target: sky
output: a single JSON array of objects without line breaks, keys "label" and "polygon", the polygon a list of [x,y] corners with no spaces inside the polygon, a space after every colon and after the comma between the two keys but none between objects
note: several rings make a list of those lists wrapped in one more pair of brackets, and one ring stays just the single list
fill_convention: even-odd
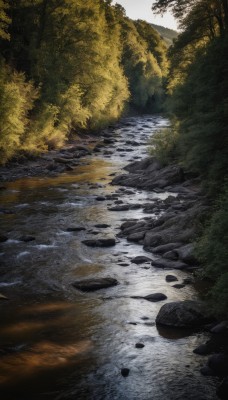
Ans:
[{"label": "sky", "polygon": [[142,19],[155,24],[164,26],[165,27],[172,29],[177,30],[177,24],[175,20],[171,14],[167,13],[162,17],[159,15],[154,15],[152,12],[151,7],[154,2],[154,0],[118,0],[113,2],[114,4],[117,3],[121,5],[125,8],[127,16],[132,19]]}]

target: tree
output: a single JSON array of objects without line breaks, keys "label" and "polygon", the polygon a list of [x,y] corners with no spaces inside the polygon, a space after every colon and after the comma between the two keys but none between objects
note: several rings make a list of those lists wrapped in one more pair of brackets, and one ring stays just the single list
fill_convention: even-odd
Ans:
[{"label": "tree", "polygon": [[0,39],[5,39],[9,40],[8,26],[9,26],[11,20],[10,19],[8,15],[7,16],[8,5],[5,0],[0,0]]}]

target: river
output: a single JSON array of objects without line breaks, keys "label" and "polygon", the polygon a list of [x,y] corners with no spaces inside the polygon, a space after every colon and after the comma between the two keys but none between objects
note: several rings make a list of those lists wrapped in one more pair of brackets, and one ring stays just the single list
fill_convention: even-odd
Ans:
[{"label": "river", "polygon": [[[1,244],[0,255],[1,268],[0,290],[9,300],[0,302],[1,313],[0,334],[0,399],[5,400],[177,400],[208,400],[217,399],[215,392],[215,379],[202,376],[199,371],[206,359],[192,353],[193,349],[207,340],[207,334],[163,329],[156,330],[155,318],[163,302],[152,303],[142,299],[134,299],[130,296],[143,296],[156,292],[167,294],[167,302],[198,297],[196,290],[191,284],[178,291],[165,281],[167,271],[155,269],[149,264],[137,265],[130,262],[131,258],[140,255],[154,256],[144,252],[141,246],[117,237],[117,245],[109,248],[90,248],[81,243],[83,239],[116,236],[124,219],[148,217],[141,209],[117,212],[108,210],[109,205],[113,205],[115,200],[98,201],[97,196],[108,196],[114,193],[124,202],[143,204],[154,198],[166,198],[170,193],[145,192],[132,189],[133,194],[123,194],[121,188],[110,185],[113,175],[120,172],[124,165],[146,155],[148,138],[158,129],[168,125],[168,120],[159,116],[141,116],[128,118],[105,131],[114,135],[115,143],[109,144],[96,154],[89,155],[72,171],[50,178],[27,178],[4,184],[7,189],[0,192],[0,202],[9,210],[8,214],[0,214],[1,233],[10,238]],[[72,283],[80,278],[111,276],[119,281],[118,286],[89,293],[83,293],[73,288]],[[82,226],[86,230],[69,233],[68,228]],[[34,236],[35,240],[26,243],[20,238],[27,235]],[[188,275],[182,271],[174,271],[180,281]],[[121,368],[130,368],[130,373],[126,378],[121,375]],[[138,342],[144,343],[144,347],[139,349],[134,346]],[[137,146],[128,143],[135,139],[141,144]],[[97,228],[96,224],[107,224],[108,228]]]}]

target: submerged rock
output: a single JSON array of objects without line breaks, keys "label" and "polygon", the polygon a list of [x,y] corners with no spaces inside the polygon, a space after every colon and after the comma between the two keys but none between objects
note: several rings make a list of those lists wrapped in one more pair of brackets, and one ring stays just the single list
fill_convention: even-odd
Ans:
[{"label": "submerged rock", "polygon": [[208,316],[207,316],[204,304],[198,301],[193,301],[187,300],[189,301],[180,301],[168,303],[164,304],[161,308],[156,318],[156,324],[161,325],[172,327],[183,328],[198,328],[207,323],[209,320]]},{"label": "submerged rock", "polygon": [[108,277],[106,278],[94,278],[77,281],[72,284],[75,288],[85,292],[90,291],[94,291],[113,286],[115,286],[119,283],[118,282],[117,280],[113,278]]}]

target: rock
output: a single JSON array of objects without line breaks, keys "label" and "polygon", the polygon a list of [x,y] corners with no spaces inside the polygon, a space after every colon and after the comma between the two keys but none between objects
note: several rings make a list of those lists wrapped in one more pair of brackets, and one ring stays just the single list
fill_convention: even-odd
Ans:
[{"label": "rock", "polygon": [[71,159],[62,157],[58,157],[54,158],[54,161],[58,163],[64,164],[68,164],[70,162],[74,162],[74,160],[72,157]]},{"label": "rock", "polygon": [[178,281],[177,277],[173,275],[167,275],[166,278],[166,282],[171,282]]},{"label": "rock", "polygon": [[135,258],[131,259],[131,262],[137,264],[141,264],[146,262],[150,262],[151,260],[151,259],[145,256],[136,256]]},{"label": "rock", "polygon": [[127,368],[122,368],[121,370],[121,374],[123,377],[127,377],[129,374],[130,370]]},{"label": "rock", "polygon": [[218,353],[210,356],[208,360],[208,367],[218,376],[226,376],[228,373],[228,356],[222,353]]},{"label": "rock", "polygon": [[107,277],[108,278],[102,278],[86,279],[81,281],[77,281],[72,284],[75,288],[85,292],[90,291],[94,291],[109,287],[114,286],[118,284],[118,282],[116,279]]},{"label": "rock", "polygon": [[147,301],[155,302],[162,301],[167,299],[167,296],[162,293],[153,293],[155,294],[151,294],[144,297],[144,299],[149,300]]},{"label": "rock", "polygon": [[138,242],[144,238],[146,231],[141,231],[139,232],[133,233],[128,236],[127,239],[128,241],[137,242]]},{"label": "rock", "polygon": [[220,399],[225,400],[228,398],[228,377],[225,377],[218,387],[216,392],[218,396]]},{"label": "rock", "polygon": [[198,328],[207,323],[209,319],[205,311],[205,307],[203,303],[197,301],[193,301],[187,300],[189,301],[180,301],[168,303],[164,304],[161,308],[156,318],[156,323],[159,325],[174,327],[181,328]]},{"label": "rock", "polygon": [[161,253],[162,254],[172,250],[181,246],[181,245],[180,241],[179,243],[170,243],[163,245],[158,246],[152,249],[153,253],[157,254]]},{"label": "rock", "polygon": [[91,154],[91,150],[86,147],[83,145],[76,145],[74,148],[75,151],[83,151],[85,153]]},{"label": "rock", "polygon": [[111,211],[128,211],[129,209],[129,205],[117,205],[119,206],[109,207],[108,210]]},{"label": "rock", "polygon": [[110,247],[115,245],[116,243],[115,239],[113,238],[101,238],[99,239],[84,240],[81,242],[87,246],[92,247]]},{"label": "rock", "polygon": [[31,236],[22,236],[18,239],[21,241],[26,242],[34,241],[35,239],[35,237]]},{"label": "rock", "polygon": [[6,236],[2,235],[0,235],[0,243],[6,242],[8,239]]},{"label": "rock", "polygon": [[174,261],[162,259],[158,259],[160,260],[153,260],[151,264],[153,266],[157,268],[170,269],[175,269],[180,270],[187,269],[188,267],[188,265],[179,261]]},{"label": "rock", "polygon": [[220,334],[227,333],[228,331],[228,321],[222,321],[222,322],[214,326],[210,331],[211,333]]},{"label": "rock", "polygon": [[98,201],[104,201],[107,199],[103,196],[97,196],[96,199]]},{"label": "rock", "polygon": [[76,227],[71,227],[67,228],[67,232],[77,232],[86,230],[86,228],[81,226],[74,226]]},{"label": "rock", "polygon": [[185,285],[183,284],[176,284],[171,287],[173,287],[177,289],[180,289],[185,287]]},{"label": "rock", "polygon": [[93,225],[97,228],[107,228],[111,226],[107,224],[95,224],[97,225]]},{"label": "rock", "polygon": [[193,350],[193,353],[200,355],[206,355],[210,354],[213,350],[213,348],[210,341],[207,342],[207,343],[199,345],[198,347]]},{"label": "rock", "polygon": [[140,349],[145,347],[146,346],[142,343],[136,343],[135,346],[135,348],[139,348]]},{"label": "rock", "polygon": [[163,257],[166,258],[173,260],[180,260],[188,264],[193,264],[197,263],[197,261],[193,254],[193,246],[192,244],[188,244],[186,245],[176,249],[171,250],[163,254]]}]

